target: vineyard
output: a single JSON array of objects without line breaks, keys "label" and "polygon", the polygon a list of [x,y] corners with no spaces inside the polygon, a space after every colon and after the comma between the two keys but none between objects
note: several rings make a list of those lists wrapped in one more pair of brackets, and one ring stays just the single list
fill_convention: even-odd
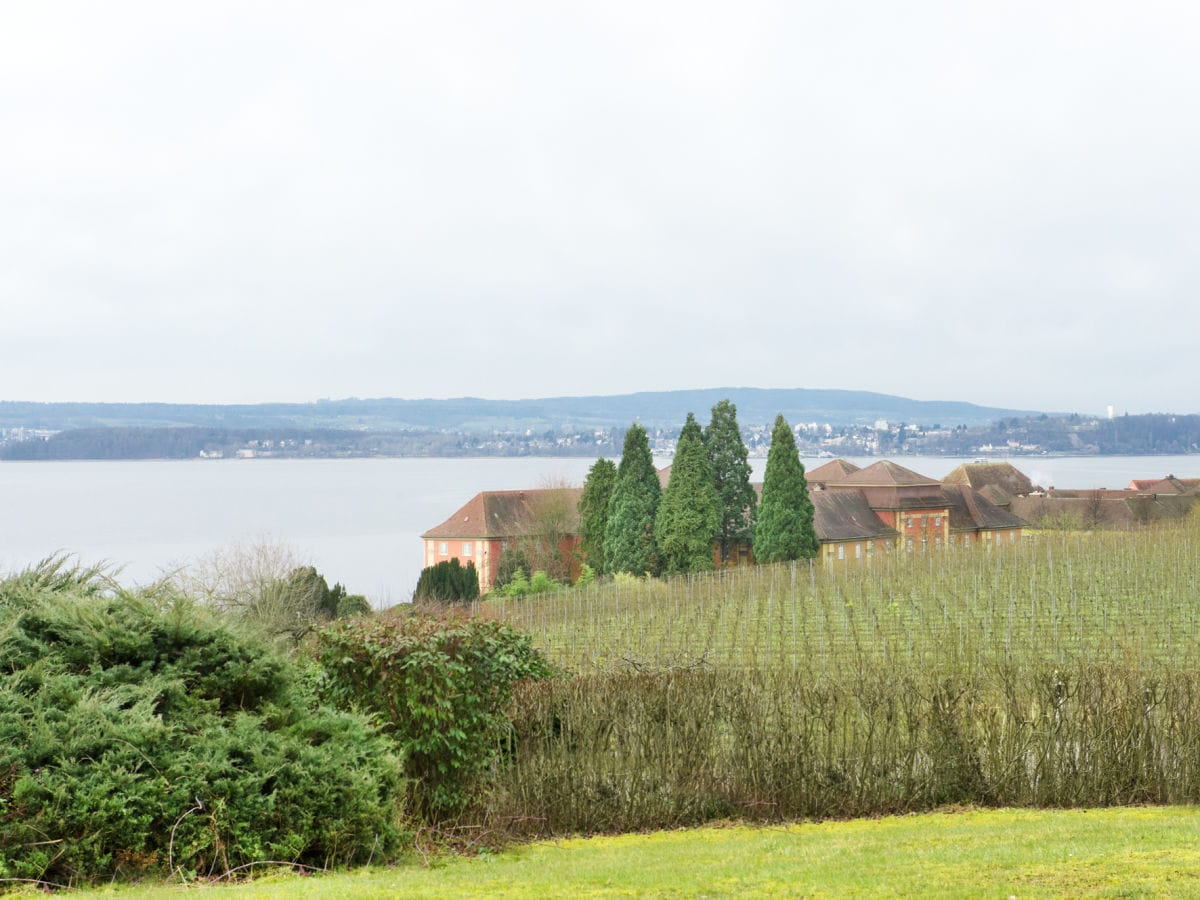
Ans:
[{"label": "vineyard", "polygon": [[1193,525],[1136,532],[1057,532],[1028,537],[1021,545],[917,555],[885,555],[863,565],[834,570],[804,561],[784,565],[740,568],[668,580],[621,578],[580,589],[517,601],[501,599],[484,604],[531,635],[555,663],[576,672],[643,671],[685,667],[783,668],[824,675],[871,666],[910,666],[962,672],[997,662],[1135,660],[1142,664],[1189,665],[1200,663],[1200,527]]},{"label": "vineyard", "polygon": [[482,606],[527,631],[568,677],[533,684],[518,693],[506,765],[488,809],[491,820],[532,834],[679,826],[732,816],[762,820],[867,815],[928,809],[941,805],[1092,806],[1200,801],[1200,530],[1194,522],[1177,528],[1106,534],[1046,534],[1000,549],[877,558],[866,565],[831,571],[801,563],[738,569],[674,580],[622,579],[522,601],[492,601]]}]

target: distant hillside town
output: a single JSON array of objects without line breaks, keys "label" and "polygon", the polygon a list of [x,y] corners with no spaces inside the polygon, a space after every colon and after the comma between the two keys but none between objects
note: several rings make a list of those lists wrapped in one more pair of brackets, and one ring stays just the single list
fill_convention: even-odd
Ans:
[{"label": "distant hillside town", "polygon": [[[191,426],[107,426],[61,429],[23,426],[0,427],[0,459],[18,460],[356,457],[611,456],[619,453],[625,429],[563,427],[511,430],[498,428],[488,432],[426,429],[382,431],[365,428],[286,428]],[[808,458],[907,456],[1011,457],[1044,455],[1183,454],[1200,452],[1200,415],[1153,414],[1101,417],[1041,415],[1003,418],[986,425],[911,424],[880,419],[869,425],[838,425],[828,421],[801,421],[793,427],[799,453]],[[740,429],[751,457],[766,457],[772,430],[768,424],[747,424]],[[654,454],[672,456],[678,435],[677,428],[646,428]]]}]

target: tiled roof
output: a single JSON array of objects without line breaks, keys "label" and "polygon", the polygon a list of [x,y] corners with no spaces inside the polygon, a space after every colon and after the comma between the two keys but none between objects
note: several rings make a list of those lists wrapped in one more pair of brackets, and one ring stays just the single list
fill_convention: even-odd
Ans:
[{"label": "tiled roof", "polygon": [[560,529],[564,533],[576,533],[579,529],[578,502],[582,488],[555,488],[534,490],[481,492],[442,523],[422,534],[424,539],[494,539],[518,537],[533,533],[540,516],[548,515],[547,504],[555,504],[553,515],[561,519]]},{"label": "tiled roof", "polygon": [[[933,487],[925,486],[885,487],[864,487],[858,488],[864,495],[872,508],[879,510],[919,510],[924,509],[935,510],[945,508],[945,499],[941,491],[941,484],[934,483]],[[830,488],[829,493],[839,493],[849,489],[842,485],[835,485]]]},{"label": "tiled roof", "polygon": [[1082,525],[1094,525],[1104,528],[1124,528],[1149,522],[1179,519],[1187,515],[1192,508],[1195,497],[1168,495],[1141,495],[1133,491],[1105,493],[1118,496],[1100,496],[1099,501],[1085,496],[1090,492],[1082,491],[1061,495],[1013,498],[1013,512],[1036,524],[1039,520],[1064,515],[1070,516]]},{"label": "tiled roof", "polygon": [[1047,492],[1047,496],[1067,499],[1110,500],[1124,500],[1139,497],[1139,492],[1126,489],[1091,488],[1087,489],[1062,489],[1052,488]]},{"label": "tiled roof", "polygon": [[859,487],[892,487],[937,486],[941,483],[889,460],[881,460],[846,476],[836,484]]},{"label": "tiled roof", "polygon": [[989,484],[977,490],[979,493],[991,502],[1002,507],[1006,507],[1011,504],[1012,496],[1001,487],[995,484]]},{"label": "tiled roof", "polygon": [[1160,494],[1181,494],[1186,493],[1186,487],[1177,479],[1172,476],[1168,476],[1165,478],[1152,484],[1148,489],[1151,493]]},{"label": "tiled roof", "polygon": [[1130,482],[1127,489],[1140,492],[1158,494],[1184,494],[1195,490],[1200,484],[1200,479],[1179,479],[1171,474],[1161,479],[1136,479]]},{"label": "tiled roof", "polygon": [[1000,487],[1006,494],[1013,496],[1030,494],[1036,488],[1027,476],[1009,462],[988,462],[986,463],[971,463],[960,465],[946,476],[942,481],[947,484],[965,484],[977,490],[990,486]]},{"label": "tiled roof", "polygon": [[864,494],[859,491],[817,491],[810,494],[814,507],[814,526],[818,539],[823,542],[881,538],[895,538],[898,532],[881,521],[871,508]]},{"label": "tiled roof", "polygon": [[1027,527],[1027,523],[1021,518],[991,502],[982,493],[964,485],[946,485],[941,489],[950,514],[950,527],[952,531],[974,531],[982,529],[1002,529]]},{"label": "tiled roof", "polygon": [[849,475],[859,471],[859,467],[841,458],[837,458],[829,461],[811,470],[806,472],[806,479],[809,484],[824,484],[839,481]]}]

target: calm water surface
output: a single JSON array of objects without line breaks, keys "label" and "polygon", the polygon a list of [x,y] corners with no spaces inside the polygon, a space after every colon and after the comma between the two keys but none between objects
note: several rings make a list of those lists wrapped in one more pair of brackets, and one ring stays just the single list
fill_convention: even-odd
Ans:
[{"label": "calm water surface", "polygon": [[[288,544],[329,578],[383,606],[409,599],[422,563],[420,533],[440,523],[478,491],[544,487],[565,481],[580,485],[594,459],[514,458],[508,459],[233,460],[0,463],[0,572],[17,570],[58,551],[72,552],[84,563],[106,561],[121,568],[124,583],[143,583],[214,550],[240,542],[267,539]],[[1037,483],[1062,487],[1122,487],[1134,477],[1200,477],[1200,456],[1081,458],[1019,458],[1011,460]],[[941,478],[964,459],[904,457],[899,462],[930,477]],[[760,479],[765,460],[751,460]],[[805,458],[807,469],[824,461]],[[851,458],[861,466],[875,460]]]}]

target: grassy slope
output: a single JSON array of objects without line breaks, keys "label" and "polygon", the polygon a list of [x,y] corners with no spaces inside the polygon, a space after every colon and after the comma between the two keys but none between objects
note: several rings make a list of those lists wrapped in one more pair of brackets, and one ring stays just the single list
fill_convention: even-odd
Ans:
[{"label": "grassy slope", "polygon": [[[1200,891],[1200,807],[1160,807],[1056,811],[986,810],[762,828],[728,827],[539,843],[480,859],[454,859],[427,869],[419,865],[310,878],[283,876],[211,891],[217,898],[366,897],[648,897],[861,896],[1196,896]],[[182,895],[184,890],[157,888],[115,890],[123,898]],[[109,896],[113,890],[73,896]]]}]

